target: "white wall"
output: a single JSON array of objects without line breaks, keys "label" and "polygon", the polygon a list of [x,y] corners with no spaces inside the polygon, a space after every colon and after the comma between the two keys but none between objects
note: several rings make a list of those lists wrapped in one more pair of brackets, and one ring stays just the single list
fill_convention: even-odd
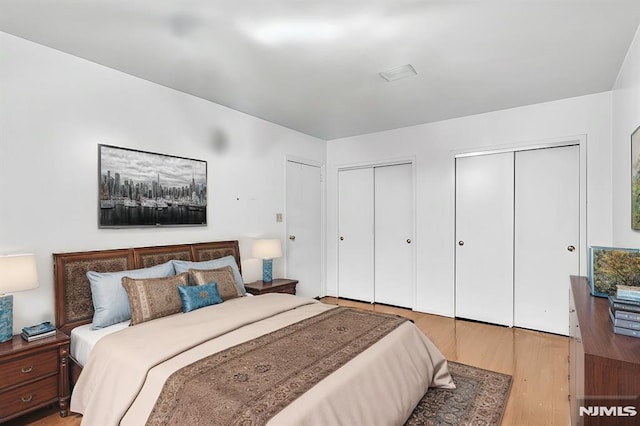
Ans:
[{"label": "white wall", "polygon": [[[274,222],[275,213],[284,211],[284,157],[289,155],[327,164],[327,292],[336,294],[337,190],[336,171],[339,166],[416,156],[417,230],[417,310],[452,316],[453,310],[454,213],[453,208],[453,154],[458,151],[520,145],[568,136],[586,135],[588,181],[587,244],[640,247],[640,234],[630,229],[629,135],[640,123],[640,42],[637,34],[613,92],[592,95],[331,141],[326,142],[226,108],[0,32],[0,254],[31,252],[37,253],[41,285],[38,290],[15,294],[15,331],[27,324],[53,319],[53,288],[51,252],[58,252],[229,239],[240,239],[245,280],[251,281],[260,277],[260,262],[249,258],[250,238],[265,236],[284,236],[284,224]],[[97,144],[101,143],[207,160],[209,173],[208,227],[116,230],[97,229]],[[282,259],[275,261],[276,274],[283,270]]]},{"label": "white wall", "polygon": [[[451,316],[454,312],[454,152],[486,149],[490,147],[527,145],[533,142],[586,134],[587,144],[587,243],[609,244],[611,240],[611,92],[534,105],[372,134],[329,141],[327,149],[327,294],[336,294],[337,218],[337,167],[361,163],[372,163],[399,157],[416,156],[417,251],[417,279],[416,310]],[[586,265],[582,265],[582,273],[586,273]]]},{"label": "white wall", "polygon": [[640,33],[636,33],[636,35],[618,76],[613,92],[613,129],[612,145],[613,167],[613,202],[612,206],[613,222],[613,245],[620,247],[640,248],[640,231],[631,230],[631,179],[630,136],[633,131],[640,126]]},{"label": "white wall", "polygon": [[[54,319],[52,252],[60,252],[233,239],[240,239],[245,281],[252,281],[261,278],[261,262],[250,258],[250,239],[256,237],[284,237],[284,223],[276,223],[274,214],[285,211],[285,157],[289,155],[325,163],[326,142],[207,101],[169,89],[4,33],[0,33],[0,254],[35,252],[38,260],[40,288],[14,295],[14,331],[18,331],[25,325]],[[98,154],[96,146],[101,143],[204,160],[208,163],[208,227],[100,230],[97,223]],[[274,266],[276,276],[283,271],[283,259],[275,259]]]}]

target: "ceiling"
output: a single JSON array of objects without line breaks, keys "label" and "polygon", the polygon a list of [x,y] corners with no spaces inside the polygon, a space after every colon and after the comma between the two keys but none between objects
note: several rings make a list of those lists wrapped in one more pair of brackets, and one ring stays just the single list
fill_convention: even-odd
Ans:
[{"label": "ceiling", "polygon": [[[327,140],[611,90],[640,21],[640,0],[179,0],[0,0],[0,30],[234,109]],[[379,72],[411,63],[418,75],[389,83],[381,78]]]}]

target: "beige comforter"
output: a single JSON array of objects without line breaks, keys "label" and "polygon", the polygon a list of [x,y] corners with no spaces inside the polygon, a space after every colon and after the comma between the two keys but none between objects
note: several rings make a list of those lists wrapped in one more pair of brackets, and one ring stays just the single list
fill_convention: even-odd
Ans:
[{"label": "beige comforter", "polygon": [[[267,294],[262,296],[239,298],[184,314],[178,314],[134,326],[105,337],[96,344],[72,394],[71,410],[83,414],[84,425],[137,425],[144,424],[166,380],[172,372],[203,357],[312,316],[334,307],[310,299],[281,294]],[[272,425],[336,425],[340,424],[397,425],[403,424],[428,387],[454,387],[444,358],[437,348],[411,323],[405,323],[318,384],[270,420]]]}]

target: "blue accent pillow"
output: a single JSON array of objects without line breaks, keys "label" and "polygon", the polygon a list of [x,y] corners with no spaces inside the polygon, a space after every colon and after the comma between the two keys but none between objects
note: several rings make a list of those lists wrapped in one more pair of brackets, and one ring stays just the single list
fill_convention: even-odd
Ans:
[{"label": "blue accent pillow", "polygon": [[158,278],[167,277],[175,274],[173,263],[171,261],[148,268],[115,272],[103,273],[92,271],[87,272],[86,275],[89,280],[94,308],[94,313],[92,325],[92,329],[98,329],[130,319],[131,315],[128,297],[126,291],[122,285],[122,277],[128,277],[133,279],[150,278]]},{"label": "blue accent pillow", "polygon": [[175,273],[179,274],[183,272],[189,272],[190,269],[202,270],[217,269],[226,266],[231,266],[236,284],[242,295],[246,295],[243,279],[239,271],[239,269],[234,256],[230,255],[224,257],[207,261],[195,262],[191,261],[175,260],[172,261],[175,269]]},{"label": "blue accent pillow", "polygon": [[207,306],[222,303],[223,301],[218,292],[217,287],[217,283],[213,282],[207,284],[194,286],[187,286],[181,285],[177,287],[182,301],[182,312],[185,313]]}]

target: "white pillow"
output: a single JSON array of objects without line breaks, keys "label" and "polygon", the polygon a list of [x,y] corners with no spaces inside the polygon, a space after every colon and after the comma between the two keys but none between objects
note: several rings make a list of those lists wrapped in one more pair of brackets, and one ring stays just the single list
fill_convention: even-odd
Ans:
[{"label": "white pillow", "polygon": [[160,278],[175,275],[174,267],[171,260],[166,263],[147,268],[115,272],[103,273],[92,271],[87,272],[86,275],[89,280],[90,284],[94,309],[94,313],[92,325],[92,329],[97,329],[131,319],[131,315],[128,297],[126,291],[122,285],[122,278],[127,277],[135,279],[144,278]]}]

